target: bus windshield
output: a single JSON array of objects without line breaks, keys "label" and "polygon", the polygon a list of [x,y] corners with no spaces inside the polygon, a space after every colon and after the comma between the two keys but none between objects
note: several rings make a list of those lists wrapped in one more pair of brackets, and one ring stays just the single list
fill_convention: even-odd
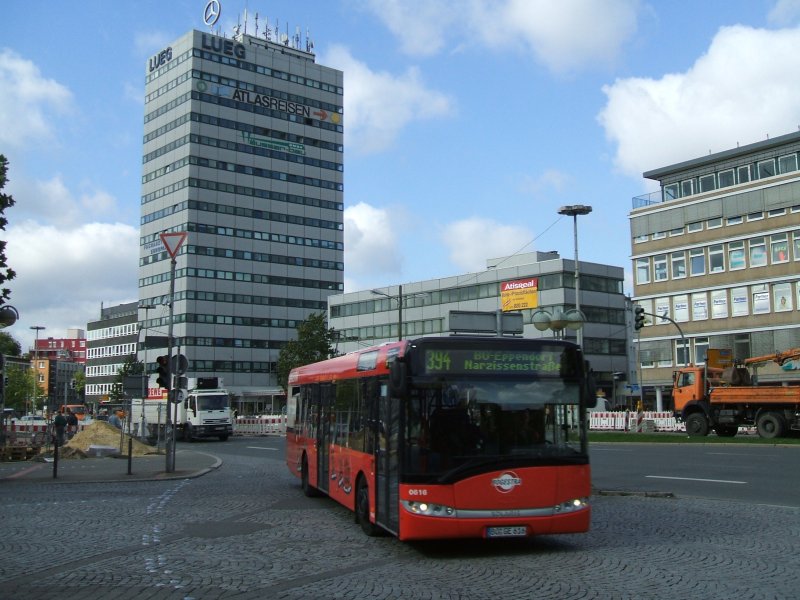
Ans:
[{"label": "bus windshield", "polygon": [[579,430],[578,407],[580,396],[579,382],[559,379],[523,380],[486,380],[461,378],[439,380],[434,383],[419,385],[412,389],[406,411],[405,471],[407,475],[439,476],[463,465],[495,459],[507,462],[510,457],[524,458],[530,464],[538,460],[549,463],[585,455]]}]

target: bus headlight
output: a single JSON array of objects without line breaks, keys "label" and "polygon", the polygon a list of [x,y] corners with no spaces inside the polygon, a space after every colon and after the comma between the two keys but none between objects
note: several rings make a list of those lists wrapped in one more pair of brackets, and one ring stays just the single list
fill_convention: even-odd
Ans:
[{"label": "bus headlight", "polygon": [[424,502],[402,500],[401,503],[404,508],[409,512],[419,515],[441,517],[456,517],[456,510],[452,507]]},{"label": "bus headlight", "polygon": [[585,498],[576,498],[562,503],[555,506],[554,511],[556,514],[573,512],[587,508],[589,505],[589,498],[583,497]]}]

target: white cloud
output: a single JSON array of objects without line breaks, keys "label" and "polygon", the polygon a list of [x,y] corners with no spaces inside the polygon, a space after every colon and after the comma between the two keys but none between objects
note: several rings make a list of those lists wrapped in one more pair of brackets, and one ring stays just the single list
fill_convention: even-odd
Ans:
[{"label": "white cloud", "polygon": [[396,219],[385,209],[377,208],[362,202],[344,210],[344,221],[345,266],[349,278],[345,285],[346,291],[352,291],[348,285],[358,286],[357,279],[373,279],[386,276],[397,275],[401,272],[401,260],[396,235],[399,228]]},{"label": "white cloud", "polygon": [[615,163],[620,170],[631,177],[641,177],[642,172],[673,163],[773,137],[793,131],[800,123],[800,79],[786,75],[800,70],[800,28],[772,31],[741,26],[720,28],[706,53],[685,73],[666,74],[659,79],[639,78],[621,79],[603,89],[609,101],[598,116],[608,139],[617,144]]},{"label": "white cloud", "polygon": [[565,72],[613,62],[619,54],[621,47],[636,31],[638,14],[641,5],[639,0],[606,0],[602,2],[588,2],[584,0],[562,0],[556,3],[549,0],[427,0],[370,0],[366,5],[397,37],[404,52],[413,55],[425,56],[434,54],[445,48],[479,45],[498,51],[510,49],[530,53],[547,68],[555,72]]},{"label": "white cloud", "polygon": [[451,262],[465,272],[485,271],[487,259],[509,256],[527,248],[534,236],[530,231],[523,227],[512,225],[505,225],[486,218],[474,217],[451,223],[444,228],[443,241],[449,251]]},{"label": "white cloud", "polygon": [[7,263],[18,275],[7,284],[11,291],[10,303],[20,311],[19,323],[7,331],[22,343],[24,352],[31,345],[32,333],[28,328],[33,324],[48,327],[39,336],[63,337],[69,328],[86,329],[86,322],[100,318],[100,304],[113,305],[137,300],[138,296],[138,277],[137,273],[139,238],[139,229],[125,224],[93,223],[70,229],[41,224],[28,220],[7,227],[5,232]]},{"label": "white cloud", "polygon": [[790,26],[796,24],[800,19],[800,0],[778,0],[768,14],[767,19],[769,23],[775,26]]},{"label": "white cloud", "polygon": [[557,169],[547,169],[535,177],[525,175],[520,185],[520,191],[537,197],[550,191],[558,193],[563,192],[570,182],[572,178],[569,174]]},{"label": "white cloud", "polygon": [[38,222],[63,228],[73,227],[89,215],[96,219],[101,216],[115,214],[117,207],[116,198],[107,192],[96,188],[92,182],[85,180],[81,182],[79,196],[75,197],[63,181],[62,176],[59,174],[46,181],[28,181],[24,179],[14,179],[8,190],[17,202],[8,215],[12,221],[32,219]]},{"label": "white cloud", "polygon": [[454,101],[442,93],[426,88],[417,68],[411,67],[403,74],[398,76],[385,72],[374,72],[365,64],[353,58],[348,49],[341,46],[335,46],[319,61],[345,72],[344,120],[346,125],[348,149],[354,153],[365,154],[381,151],[391,145],[401,129],[415,121],[450,116],[454,110]]},{"label": "white cloud", "polygon": [[50,141],[55,138],[50,120],[52,114],[69,114],[72,110],[72,94],[66,87],[51,79],[44,78],[35,64],[21,57],[13,51],[6,49],[0,52],[0,129],[0,145],[8,147],[30,147],[32,142]]}]

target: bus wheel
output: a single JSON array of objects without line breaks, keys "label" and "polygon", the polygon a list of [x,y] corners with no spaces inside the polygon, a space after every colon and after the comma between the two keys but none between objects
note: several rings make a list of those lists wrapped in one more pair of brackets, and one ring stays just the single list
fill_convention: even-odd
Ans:
[{"label": "bus wheel", "polygon": [[378,535],[380,531],[379,527],[370,522],[369,514],[370,510],[369,499],[369,488],[365,478],[361,477],[357,486],[355,513],[356,522],[360,525],[363,532],[368,536],[372,537]]},{"label": "bus wheel", "polygon": [[686,431],[689,436],[697,436],[701,437],[707,435],[709,431],[708,421],[704,415],[698,412],[699,413],[693,413],[686,418]]},{"label": "bus wheel", "polygon": [[715,431],[718,437],[736,437],[738,430],[738,426],[732,425],[718,425],[715,427]]},{"label": "bus wheel", "polygon": [[301,485],[304,495],[308,497],[314,497],[318,495],[318,490],[310,484],[309,477],[309,472],[307,459],[304,454],[302,461],[301,470]]},{"label": "bus wheel", "polygon": [[770,439],[784,436],[785,424],[782,416],[773,412],[763,412],[758,418],[756,423],[757,431],[760,437]]}]

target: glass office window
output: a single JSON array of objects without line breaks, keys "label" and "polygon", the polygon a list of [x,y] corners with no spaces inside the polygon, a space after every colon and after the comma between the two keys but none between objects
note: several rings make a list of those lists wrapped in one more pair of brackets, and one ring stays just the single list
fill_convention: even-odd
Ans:
[{"label": "glass office window", "polygon": [[776,174],[775,167],[775,163],[774,159],[770,159],[763,161],[759,161],[757,165],[758,174],[758,178],[761,179],[774,176]]},{"label": "glass office window", "polygon": [[715,290],[711,292],[711,315],[713,319],[722,318],[728,318],[728,305],[727,290]]},{"label": "glass office window", "polygon": [[672,273],[672,278],[675,279],[686,278],[686,256],[684,251],[680,251],[671,253]]},{"label": "glass office window", "polygon": [[794,261],[800,261],[800,231],[794,231],[793,234],[793,243]]},{"label": "glass office window", "polygon": [[788,239],[788,235],[784,233],[782,234],[775,234],[770,237],[770,244],[771,262],[774,264],[779,263],[788,262],[789,258]]},{"label": "glass office window", "polygon": [[765,266],[767,263],[767,258],[765,238],[763,237],[749,239],[749,261],[750,267],[756,267]]},{"label": "glass office window", "polygon": [[778,163],[779,173],[782,174],[797,171],[798,167],[797,158],[797,154],[792,154],[780,157],[779,156]]},{"label": "glass office window", "polygon": [[747,221],[749,222],[754,221],[761,220],[765,217],[763,211],[761,212],[753,212],[748,214],[747,217]]},{"label": "glass office window", "polygon": [[718,175],[718,182],[720,188],[728,187],[734,185],[735,181],[735,175],[733,169],[729,169],[721,172]]},{"label": "glass office window", "polygon": [[738,241],[728,243],[728,262],[730,270],[736,270],[745,268],[746,266],[745,254],[743,241]]},{"label": "glass office window", "polygon": [[684,227],[679,227],[681,228],[677,228],[670,230],[669,234],[671,237],[675,236],[679,236],[684,234]]},{"label": "glass office window", "polygon": [[692,321],[707,320],[708,318],[708,299],[707,295],[704,291],[703,293],[696,293],[691,295],[692,307]]},{"label": "glass office window", "polygon": [[718,228],[722,226],[722,220],[721,216],[716,218],[709,219],[706,221],[706,225],[707,229],[711,229]]},{"label": "glass office window", "polygon": [[668,279],[667,268],[667,259],[666,254],[663,254],[654,256],[653,263],[654,281],[663,281]]},{"label": "glass office window", "polygon": [[738,181],[740,184],[749,182],[751,178],[750,175],[750,166],[742,166],[737,168]]},{"label": "glass office window", "polygon": [[700,248],[690,250],[690,276],[696,276],[705,274],[705,258],[704,249]]},{"label": "glass office window", "polygon": [[770,295],[766,284],[759,284],[751,287],[752,306],[753,314],[764,314],[770,312]]},{"label": "glass office window", "polygon": [[640,258],[636,260],[636,284],[646,284],[650,282],[649,262],[649,258]]},{"label": "glass office window", "polygon": [[703,227],[703,226],[702,222],[693,222],[695,223],[691,223],[687,224],[687,229],[688,233],[699,232],[697,231],[702,231]]},{"label": "glass office window", "polygon": [[678,295],[673,298],[673,319],[678,322],[689,322],[689,297],[685,294],[681,295]]},{"label": "glass office window", "polygon": [[709,273],[717,273],[725,271],[724,264],[724,248],[723,244],[714,244],[709,247],[708,257],[709,265]]},{"label": "glass office window", "polygon": [[779,209],[773,209],[769,210],[767,214],[768,218],[772,218],[776,217],[783,216],[787,213],[785,208],[781,208]]},{"label": "glass office window", "polygon": [[668,201],[676,199],[679,197],[679,185],[676,183],[664,186],[663,191],[664,201]]},{"label": "glass office window", "polygon": [[787,312],[793,310],[792,283],[779,283],[773,285],[774,312]]},{"label": "glass office window", "polygon": [[698,337],[694,339],[695,364],[701,365],[706,363],[707,353],[709,346],[709,337]]},{"label": "glass office window", "polygon": [[663,239],[667,237],[667,235],[665,231],[660,231],[659,232],[655,232],[651,235],[653,240]]},{"label": "glass office window", "polygon": [[739,316],[749,316],[749,306],[748,291],[747,287],[731,288],[731,308],[732,316],[736,317]]},{"label": "glass office window", "polygon": [[681,197],[689,196],[694,194],[694,180],[686,180],[681,182]]},{"label": "glass office window", "polygon": [[702,192],[712,191],[716,189],[716,183],[714,174],[710,174],[699,177],[699,191]]},{"label": "glass office window", "polygon": [[743,222],[743,218],[740,214],[739,216],[735,216],[729,217],[726,220],[726,225],[729,226],[741,224]]}]

